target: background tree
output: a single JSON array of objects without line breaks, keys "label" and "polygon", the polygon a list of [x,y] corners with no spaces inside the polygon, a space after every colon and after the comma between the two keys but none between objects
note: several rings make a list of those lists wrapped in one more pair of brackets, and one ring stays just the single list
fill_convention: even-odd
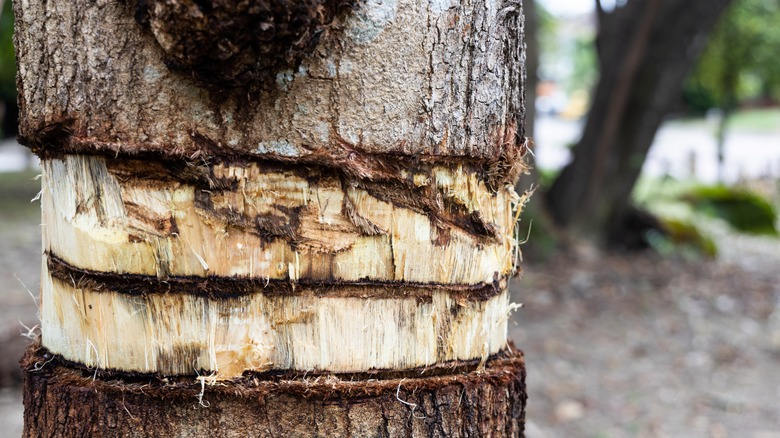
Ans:
[{"label": "background tree", "polygon": [[599,28],[596,42],[600,74],[581,139],[575,147],[573,161],[563,169],[546,194],[547,207],[556,223],[574,232],[602,243],[632,246],[637,240],[630,201],[630,195],[658,127],[679,96],[686,78],[705,46],[708,37],[730,0],[631,0],[609,12],[603,9],[597,0]]},{"label": "background tree", "polygon": [[17,114],[15,76],[16,73],[12,35],[13,31],[13,17],[11,1],[0,0],[0,138],[12,137],[16,135]]}]

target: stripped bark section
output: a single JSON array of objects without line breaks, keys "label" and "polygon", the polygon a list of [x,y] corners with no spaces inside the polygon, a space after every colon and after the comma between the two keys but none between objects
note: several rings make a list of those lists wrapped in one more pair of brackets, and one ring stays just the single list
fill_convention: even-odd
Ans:
[{"label": "stripped bark section", "polygon": [[333,172],[282,168],[255,163],[210,165],[178,174],[140,161],[109,165],[104,157],[71,155],[43,161],[44,248],[74,267],[91,271],[158,276],[226,276],[265,280],[362,281],[446,284],[490,284],[513,274],[519,253],[513,234],[522,199],[509,184],[493,191],[479,175],[460,165],[451,169],[437,164],[401,171],[398,177],[408,183],[385,187],[368,180],[346,180]]},{"label": "stripped bark section", "polygon": [[484,301],[490,299],[503,292],[507,287],[507,280],[496,281],[491,284],[466,285],[364,281],[352,282],[316,281],[300,280],[294,283],[284,280],[269,280],[232,277],[169,277],[162,281],[153,276],[90,271],[73,267],[55,255],[45,254],[45,262],[52,277],[73,285],[78,288],[85,288],[98,292],[109,291],[129,295],[142,296],[158,294],[187,294],[214,299],[237,298],[254,294],[291,296],[296,295],[310,295],[328,297],[378,298],[378,299],[399,297],[414,298],[423,301],[430,301],[434,290],[447,291],[455,300]]},{"label": "stripped bark section", "polygon": [[375,436],[388,437],[522,437],[526,402],[525,367],[521,353],[505,353],[486,362],[483,370],[453,370],[447,375],[432,375],[416,371],[406,376],[387,379],[354,380],[329,377],[249,376],[215,385],[179,379],[102,377],[89,370],[83,371],[64,366],[48,352],[32,346],[22,363],[25,373],[25,437],[55,436],[64,438],[88,436],[98,437],[121,436],[307,437],[324,436],[355,437]]},{"label": "stripped bark section", "polygon": [[70,361],[98,368],[167,375],[205,374],[221,380],[240,376],[246,371],[283,370],[326,370],[332,372],[356,372],[381,369],[410,369],[455,360],[486,359],[506,346],[507,318],[510,311],[509,295],[506,289],[488,300],[468,300],[441,289],[432,289],[427,299],[417,295],[405,296],[397,288],[397,296],[382,298],[369,296],[327,296],[312,288],[289,295],[256,293],[251,295],[215,298],[196,294],[165,294],[131,295],[110,290],[97,291],[73,277],[71,281],[53,277],[44,269],[41,291],[42,342],[48,349]]}]

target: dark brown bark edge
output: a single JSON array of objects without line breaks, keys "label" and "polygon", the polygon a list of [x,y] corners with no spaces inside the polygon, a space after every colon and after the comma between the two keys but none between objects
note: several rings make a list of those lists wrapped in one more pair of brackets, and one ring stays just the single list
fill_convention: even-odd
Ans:
[{"label": "dark brown bark edge", "polygon": [[398,379],[347,380],[331,376],[284,378],[248,376],[238,381],[211,383],[186,382],[151,378],[105,377],[65,365],[35,343],[28,350],[22,364],[24,375],[25,437],[172,437],[176,436],[243,437],[503,437],[523,437],[526,404],[525,367],[522,351],[507,351],[486,363],[484,368],[465,372],[427,377],[417,372]]}]

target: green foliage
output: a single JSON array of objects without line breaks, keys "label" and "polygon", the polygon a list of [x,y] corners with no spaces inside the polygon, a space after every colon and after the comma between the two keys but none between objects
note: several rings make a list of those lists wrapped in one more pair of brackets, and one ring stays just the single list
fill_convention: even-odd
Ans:
[{"label": "green foliage", "polygon": [[713,258],[717,256],[717,245],[712,239],[704,235],[694,223],[686,220],[659,217],[663,230],[662,234],[658,232],[650,233],[646,237],[650,246],[663,255],[669,255],[675,253],[680,253],[686,256],[694,257],[702,255],[706,257]]},{"label": "green foliage", "polygon": [[553,51],[557,51],[558,47],[558,43],[556,35],[557,31],[557,22],[555,18],[544,6],[541,2],[537,1],[536,0],[535,5],[537,16],[539,29],[538,30],[538,37],[541,53],[545,54]]},{"label": "green foliage", "polygon": [[537,168],[536,171],[538,175],[538,184],[541,189],[546,190],[550,187],[557,177],[560,172],[560,169],[551,169]]},{"label": "green foliage", "polygon": [[692,114],[701,116],[705,114],[709,109],[718,107],[719,105],[718,99],[716,98],[711,90],[702,84],[700,80],[689,80],[686,84],[683,90],[683,100],[688,104],[688,111]]},{"label": "green foliage", "polygon": [[15,59],[12,36],[13,34],[13,21],[12,0],[4,0],[2,3],[2,10],[0,13],[0,100],[10,100],[15,99],[16,93],[15,81],[16,69]]},{"label": "green foliage", "polygon": [[777,236],[778,232],[775,225],[777,220],[777,211],[765,198],[747,190],[718,185],[719,186],[709,186],[697,187],[683,197],[697,209],[712,216],[720,218],[724,220],[737,230],[753,234],[761,234]]},{"label": "green foliage", "polygon": [[568,20],[562,20],[549,13],[541,2],[537,1],[536,5],[539,24],[538,38],[540,47],[540,55],[542,59],[540,76],[544,79],[563,83],[564,87],[569,93],[580,90],[590,90],[595,84],[598,78],[598,60],[595,48],[595,35],[586,25],[580,22]]},{"label": "green foliage", "polygon": [[694,111],[701,112],[709,107],[734,108],[741,101],[757,97],[780,99],[780,17],[780,0],[736,0],[712,35],[708,45],[686,87],[684,97]]}]

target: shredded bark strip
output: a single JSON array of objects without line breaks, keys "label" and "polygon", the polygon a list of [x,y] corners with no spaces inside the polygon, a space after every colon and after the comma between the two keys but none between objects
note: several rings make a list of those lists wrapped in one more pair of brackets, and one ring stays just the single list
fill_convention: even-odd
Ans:
[{"label": "shredded bark strip", "polygon": [[[21,134],[18,141],[31,149],[41,160],[61,158],[66,155],[96,155],[116,159],[117,168],[129,163],[129,169],[141,176],[145,174],[164,180],[177,179],[182,181],[199,183],[203,188],[221,188],[220,183],[212,178],[206,180],[208,165],[245,165],[255,163],[271,170],[294,170],[304,176],[310,174],[340,174],[351,180],[409,185],[409,181],[401,175],[410,175],[406,170],[419,169],[424,173],[426,168],[437,166],[449,167],[462,166],[467,173],[474,173],[496,191],[506,184],[511,184],[528,169],[523,159],[528,150],[528,140],[507,144],[500,154],[487,158],[476,158],[465,155],[404,154],[400,152],[382,153],[367,152],[343,140],[324,146],[304,146],[305,153],[300,156],[290,157],[276,153],[251,153],[239,148],[228,147],[206,137],[196,131],[189,131],[192,147],[185,150],[174,148],[162,148],[158,145],[130,144],[123,142],[109,143],[90,138],[79,138],[73,135],[68,127],[69,122],[65,121],[40,127],[33,136]],[[137,169],[133,161],[140,161],[147,169]]]},{"label": "shredded bark strip", "polygon": [[327,370],[333,372],[358,372],[374,369],[411,369],[456,360],[485,359],[505,348],[508,317],[513,308],[506,289],[488,300],[467,300],[460,294],[445,290],[430,289],[427,296],[406,293],[402,287],[384,297],[371,296],[370,288],[366,288],[367,296],[320,295],[313,287],[294,294],[270,294],[256,293],[234,297],[200,295],[189,293],[155,293],[132,295],[106,290],[96,291],[78,277],[55,278],[44,269],[41,287],[42,343],[51,351],[71,361],[98,368],[168,375],[209,374],[216,380],[230,379],[249,371],[286,370]]},{"label": "shredded bark strip", "polygon": [[445,291],[457,301],[486,301],[500,294],[506,289],[507,283],[505,279],[486,284],[467,285],[455,284],[431,284],[373,281],[354,282],[336,281],[317,281],[301,279],[294,282],[272,279],[268,280],[236,277],[168,277],[162,280],[154,276],[91,271],[72,266],[54,254],[46,254],[49,273],[52,277],[80,288],[85,288],[97,292],[115,292],[120,294],[142,296],[160,294],[186,294],[218,299],[236,298],[256,294],[272,296],[293,296],[348,297],[378,299],[414,297],[423,301],[430,301],[434,291]]},{"label": "shredded bark strip", "polygon": [[[210,387],[216,390],[231,385],[245,385],[250,388],[268,384],[265,390],[272,388],[271,384],[281,384],[303,388],[307,385],[315,385],[324,379],[343,384],[338,388],[328,384],[329,391],[313,392],[309,390],[300,391],[299,395],[310,396],[327,396],[331,394],[376,395],[385,387],[396,385],[403,379],[402,389],[413,388],[417,382],[433,377],[462,376],[472,373],[484,373],[485,377],[495,373],[496,369],[525,368],[523,352],[518,350],[511,341],[507,347],[485,359],[439,361],[431,365],[402,370],[388,369],[372,369],[361,372],[335,372],[324,370],[299,371],[299,370],[246,371],[240,376],[227,380],[222,380]],[[158,373],[147,373],[89,367],[77,362],[70,361],[58,354],[53,353],[36,341],[28,349],[20,362],[21,369],[35,373],[46,373],[56,369],[67,369],[70,375],[107,382],[120,381],[128,385],[138,384],[155,386],[162,388],[200,391],[200,377],[209,375],[209,370],[203,370],[201,375],[186,374],[182,375],[165,375]],[[354,391],[365,391],[358,394]],[[367,385],[357,385],[361,382]]]}]

